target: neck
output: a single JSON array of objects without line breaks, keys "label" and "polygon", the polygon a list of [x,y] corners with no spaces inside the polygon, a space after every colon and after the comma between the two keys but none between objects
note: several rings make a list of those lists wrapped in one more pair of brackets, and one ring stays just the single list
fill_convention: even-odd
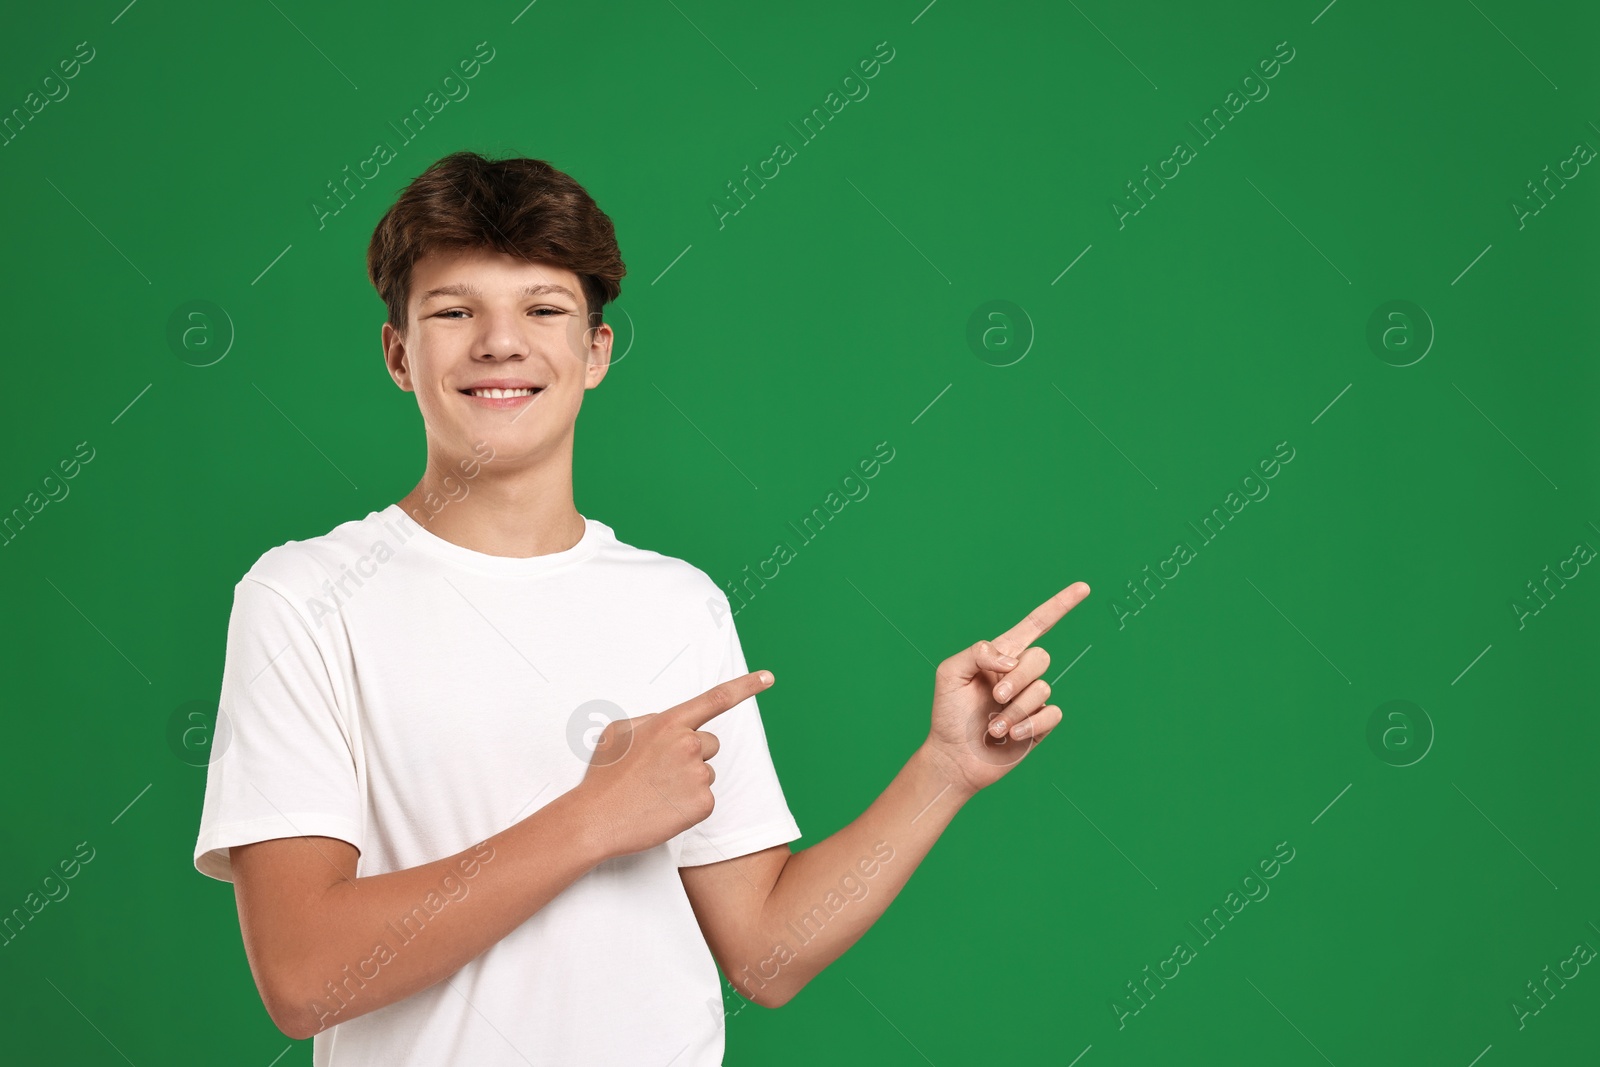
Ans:
[{"label": "neck", "polygon": [[523,558],[566,550],[574,546],[584,534],[584,521],[574,504],[569,453],[515,468],[499,457],[483,460],[478,453],[461,458],[436,455],[430,446],[427,466],[421,481],[398,503],[411,517],[432,534],[463,547],[490,555]]}]

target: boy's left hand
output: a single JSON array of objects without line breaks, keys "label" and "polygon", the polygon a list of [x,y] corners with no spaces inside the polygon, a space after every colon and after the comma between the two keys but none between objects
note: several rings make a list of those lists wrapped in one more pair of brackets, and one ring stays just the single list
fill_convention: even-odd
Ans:
[{"label": "boy's left hand", "polygon": [[[953,784],[973,794],[1000,779],[1062,720],[1058,706],[1046,704],[1051,688],[1040,677],[1049,665],[1049,654],[1041,648],[1029,646],[1091,593],[1087,583],[1077,582],[1060,591],[993,642],[981,641],[942,662],[936,670],[931,732],[924,746]],[[995,723],[1005,724],[999,737],[990,731]],[[1008,665],[1001,657],[1009,657],[1016,662]]]}]

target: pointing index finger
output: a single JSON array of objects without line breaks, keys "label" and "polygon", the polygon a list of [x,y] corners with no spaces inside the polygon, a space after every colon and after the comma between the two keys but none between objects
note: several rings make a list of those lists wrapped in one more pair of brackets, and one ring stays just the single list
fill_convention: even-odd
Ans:
[{"label": "pointing index finger", "polygon": [[770,687],[775,681],[770,671],[751,672],[723,682],[681,704],[670,709],[664,714],[697,731],[715,717]]},{"label": "pointing index finger", "polygon": [[1047,631],[1069,611],[1089,595],[1091,589],[1086,583],[1078,581],[1058,592],[1028,614],[1025,618],[992,642],[995,648],[1005,655],[1016,657]]}]

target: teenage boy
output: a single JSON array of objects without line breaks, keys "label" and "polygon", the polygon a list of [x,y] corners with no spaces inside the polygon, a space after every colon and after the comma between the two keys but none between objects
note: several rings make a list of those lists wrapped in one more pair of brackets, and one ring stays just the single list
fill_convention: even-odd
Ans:
[{"label": "teenage boy", "polygon": [[[220,697],[218,755],[210,765],[194,862],[201,873],[233,883],[248,964],[269,1015],[287,1036],[314,1039],[315,1065],[641,1064],[714,1067],[723,1061],[723,1001],[717,966],[751,1002],[777,1008],[856,941],[882,914],[962,804],[1002,776],[1062,720],[1042,679],[1049,655],[1031,643],[1090,592],[1081,581],[1059,592],[994,642],[980,641],[938,665],[930,733],[875,802],[846,828],[796,854],[786,844],[801,836],[775,772],[755,698],[774,678],[748,669],[726,594],[693,564],[631,545],[573,505],[572,460],[579,404],[606,377],[614,337],[601,312],[619,293],[623,267],[611,221],[575,181],[541,160],[448,155],[412,182],[378,225],[368,251],[369,276],[388,309],[381,346],[394,383],[416,396],[426,433],[426,469],[403,501],[263,554],[235,587]],[[871,708],[837,725],[870,738]]]}]

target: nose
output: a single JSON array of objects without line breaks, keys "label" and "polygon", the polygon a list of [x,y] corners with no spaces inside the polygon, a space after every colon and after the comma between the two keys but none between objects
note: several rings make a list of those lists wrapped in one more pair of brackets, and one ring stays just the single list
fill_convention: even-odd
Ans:
[{"label": "nose", "polygon": [[479,312],[477,321],[481,324],[481,333],[475,340],[475,360],[482,362],[494,362],[519,360],[527,357],[527,342],[519,326],[520,310],[513,309],[503,310],[485,309]]}]

